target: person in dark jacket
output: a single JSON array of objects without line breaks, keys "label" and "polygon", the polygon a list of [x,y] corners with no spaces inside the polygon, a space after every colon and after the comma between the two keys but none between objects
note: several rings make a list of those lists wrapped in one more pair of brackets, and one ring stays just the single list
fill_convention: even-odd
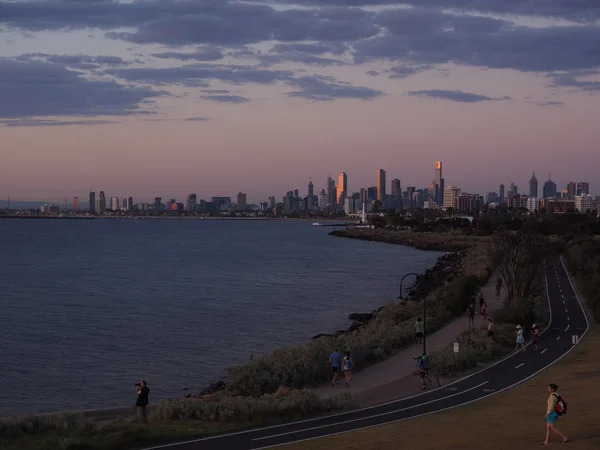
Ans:
[{"label": "person in dark jacket", "polygon": [[136,408],[139,415],[140,419],[144,424],[148,424],[148,414],[149,394],[150,390],[147,386],[146,380],[144,380],[137,384],[136,385],[136,394],[137,392]]}]

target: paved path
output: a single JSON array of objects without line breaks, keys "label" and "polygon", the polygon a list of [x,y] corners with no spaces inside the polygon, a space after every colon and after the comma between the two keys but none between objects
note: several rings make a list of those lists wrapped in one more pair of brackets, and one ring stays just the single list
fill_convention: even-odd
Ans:
[{"label": "paved path", "polygon": [[499,393],[511,388],[534,376],[559,360],[573,349],[572,335],[582,338],[589,328],[589,323],[564,266],[559,257],[546,261],[546,278],[548,297],[551,312],[550,323],[540,336],[538,353],[529,350],[515,353],[484,369],[441,388],[403,399],[345,413],[274,426],[182,442],[151,447],[144,450],[168,449],[173,450],[255,450],[271,448],[291,443],[305,441],[406,420],[468,404]]},{"label": "paved path", "polygon": [[[394,383],[411,375],[416,371],[416,364],[414,358],[422,353],[422,344],[414,344],[399,351],[389,358],[356,373],[353,378],[351,388],[347,391],[357,398],[359,404],[363,404],[363,400],[368,398],[370,403],[374,398],[382,400],[396,398],[406,394],[406,386],[399,386]],[[454,341],[460,333],[468,328],[468,318],[465,310],[464,316],[455,319],[436,332],[426,336],[426,347],[429,354],[442,350]],[[498,274],[494,273],[481,290],[488,307],[488,316],[493,318],[493,312],[501,308],[503,302],[500,298],[496,298],[495,288]],[[343,373],[340,377],[341,382],[339,386],[333,387],[329,383],[316,389],[316,393],[322,398],[332,397],[346,390],[343,383]],[[476,304],[477,314],[475,318],[475,326],[486,327],[479,314],[479,303],[477,299]],[[413,388],[419,384],[416,379]]]}]

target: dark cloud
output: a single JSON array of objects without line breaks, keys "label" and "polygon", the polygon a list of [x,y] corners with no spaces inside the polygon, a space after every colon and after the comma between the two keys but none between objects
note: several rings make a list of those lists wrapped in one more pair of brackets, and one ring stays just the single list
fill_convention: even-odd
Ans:
[{"label": "dark cloud", "polygon": [[399,66],[393,67],[389,70],[393,73],[388,78],[404,78],[434,68],[430,65],[424,65],[422,66]]},{"label": "dark cloud", "polygon": [[341,55],[347,52],[348,46],[342,43],[299,43],[286,43],[284,44],[278,44],[274,45],[271,51],[276,54],[280,53],[297,52],[318,55],[323,55],[329,53],[336,55]]},{"label": "dark cloud", "polygon": [[203,117],[192,117],[184,119],[186,121],[203,121],[210,120],[210,119]]},{"label": "dark cloud", "polygon": [[207,94],[226,94],[230,93],[230,91],[225,89],[204,89],[201,91]]},{"label": "dark cloud", "polygon": [[222,59],[224,55],[218,48],[214,47],[205,47],[207,48],[202,48],[193,53],[173,52],[168,52],[152,54],[153,57],[165,59],[175,59],[185,61],[193,60],[198,61],[217,61]]},{"label": "dark cloud", "polygon": [[557,106],[561,106],[565,104],[563,102],[555,101],[528,101],[527,103],[533,104],[539,107]]},{"label": "dark cloud", "polygon": [[345,61],[344,61],[312,55],[312,54],[295,51],[290,51],[274,54],[258,54],[257,58],[263,65],[268,65],[286,62],[293,62],[316,66],[340,66],[351,64]]},{"label": "dark cloud", "polygon": [[572,71],[565,73],[558,74],[552,73],[547,76],[553,79],[553,83],[550,87],[572,87],[578,90],[593,92],[600,91],[600,81],[581,79],[582,78],[600,74],[600,71],[592,70],[581,70],[577,71]]},{"label": "dark cloud", "polygon": [[366,87],[354,86],[348,83],[339,81],[331,77],[321,76],[306,76],[290,80],[291,85],[296,86],[299,90],[287,93],[288,96],[302,98],[317,101],[331,101],[339,99],[353,99],[370,100],[383,95],[383,92]]},{"label": "dark cloud", "polygon": [[82,70],[90,70],[98,68],[102,65],[111,66],[118,66],[131,64],[130,62],[126,61],[119,57],[102,55],[98,56],[92,56],[83,54],[71,55],[64,54],[62,55],[55,55],[37,52],[39,53],[31,53],[20,55],[16,59],[20,61],[27,61],[40,59],[44,61]]},{"label": "dark cloud", "polygon": [[443,90],[434,89],[430,90],[409,91],[407,95],[416,96],[434,99],[441,99],[464,103],[472,103],[486,101],[506,100],[510,97],[496,98],[492,98],[487,96],[465,92],[458,90]]},{"label": "dark cloud", "polygon": [[293,77],[293,71],[268,70],[246,66],[192,64],[181,67],[159,68],[135,68],[109,69],[104,72],[128,81],[147,83],[155,85],[167,85],[202,86],[206,87],[209,80],[219,80],[240,85],[249,83],[268,84],[287,80]]},{"label": "dark cloud", "polygon": [[206,100],[223,103],[233,103],[237,104],[246,103],[250,102],[250,100],[244,97],[235,95],[208,95],[204,96],[201,96],[201,98]]},{"label": "dark cloud", "polygon": [[381,74],[379,72],[374,70],[371,70],[365,73],[371,76],[377,76]]},{"label": "dark cloud", "polygon": [[30,127],[53,126],[88,125],[86,126],[95,125],[102,125],[118,123],[114,121],[98,120],[87,120],[65,121],[48,120],[38,119],[12,119],[10,120],[0,120],[0,125],[8,127]]},{"label": "dark cloud", "polygon": [[157,97],[169,94],[163,91],[156,91],[150,88],[125,86],[113,81],[95,81],[89,80],[59,64],[40,61],[20,61],[0,57],[0,118],[10,119],[52,116],[94,116],[109,115],[120,116],[138,114],[151,114],[152,112],[140,108],[144,102],[152,103]]}]

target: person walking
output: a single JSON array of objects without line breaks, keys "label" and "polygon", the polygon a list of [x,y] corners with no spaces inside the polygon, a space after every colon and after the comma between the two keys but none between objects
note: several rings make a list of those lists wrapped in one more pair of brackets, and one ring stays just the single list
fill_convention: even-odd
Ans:
[{"label": "person walking", "polygon": [[136,384],[136,395],[137,393],[136,408],[140,419],[144,424],[148,424],[148,413],[149,395],[150,389],[149,389],[145,380],[142,380],[140,383]]},{"label": "person walking", "polygon": [[547,402],[547,409],[545,417],[546,419],[546,436],[545,440],[541,442],[541,445],[548,445],[550,436],[552,432],[556,433],[561,438],[563,443],[568,442],[568,438],[555,427],[555,424],[560,416],[557,407],[562,400],[558,393],[558,386],[555,384],[550,384],[548,387],[549,396]]},{"label": "person walking", "polygon": [[487,304],[484,302],[481,306],[481,315],[483,324],[485,325],[487,321]]},{"label": "person walking", "polygon": [[480,311],[482,309],[484,304],[485,304],[484,295],[483,297],[483,292],[480,292],[479,303],[480,307]]},{"label": "person walking", "polygon": [[350,383],[352,379],[353,367],[353,361],[351,357],[349,352],[347,352],[345,357],[343,358],[342,363],[342,370],[344,370],[346,387],[348,388],[350,387]]},{"label": "person walking", "polygon": [[488,318],[488,324],[486,332],[486,335],[493,338],[494,334],[494,329],[495,325],[492,319],[490,318]]},{"label": "person walking", "polygon": [[422,343],[424,330],[423,327],[423,322],[421,318],[419,317],[416,322],[415,325],[415,341],[417,344]]},{"label": "person walking", "polygon": [[533,347],[534,350],[538,350],[538,344],[537,344],[539,337],[539,330],[536,324],[533,324],[532,327],[531,331],[532,335]]},{"label": "person walking", "polygon": [[469,327],[473,326],[474,325],[475,307],[474,300],[472,300],[468,308],[467,307],[467,311],[469,319]]},{"label": "person walking", "polygon": [[525,350],[525,341],[522,327],[521,325],[517,325],[516,330],[516,336],[517,334],[516,342],[516,346],[515,351],[519,351],[519,346],[521,347],[524,352]]},{"label": "person walking", "polygon": [[332,383],[332,387],[333,387],[338,383],[337,381],[340,369],[340,364],[342,359],[342,355],[337,348],[331,355],[329,359],[329,363],[332,369],[333,374]]}]

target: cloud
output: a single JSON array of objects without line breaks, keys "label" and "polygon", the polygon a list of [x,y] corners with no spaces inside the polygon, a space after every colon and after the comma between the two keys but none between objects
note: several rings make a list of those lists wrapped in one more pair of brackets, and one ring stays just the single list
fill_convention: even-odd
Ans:
[{"label": "cloud", "polygon": [[389,70],[393,73],[388,78],[404,78],[434,68],[430,65],[424,65],[422,66],[417,66],[413,67],[407,66],[399,66],[393,67]]},{"label": "cloud", "polygon": [[409,91],[407,95],[413,96],[417,96],[426,98],[447,100],[464,103],[473,103],[485,101],[507,100],[510,97],[496,98],[492,98],[487,96],[465,92],[458,90],[445,90],[434,89],[430,90]]},{"label": "cloud", "polygon": [[380,74],[379,72],[374,70],[371,70],[365,73],[371,76],[379,76]]},{"label": "cloud", "polygon": [[13,59],[0,57],[0,118],[11,119],[54,116],[99,116],[104,115],[121,116],[139,114],[152,114],[153,112],[142,108],[142,104],[151,104],[160,96],[168,95],[167,92],[154,90],[146,87],[125,86],[113,81],[100,81],[90,80],[60,64],[40,61],[18,61]]},{"label": "cloud", "polygon": [[227,94],[231,91],[224,89],[203,89],[202,92],[209,94]]},{"label": "cloud", "polygon": [[222,59],[224,55],[218,48],[214,47],[204,47],[193,53],[171,52],[158,53],[152,54],[153,57],[165,59],[175,59],[185,61],[193,60],[198,61],[217,61]]},{"label": "cloud", "polygon": [[546,75],[554,80],[551,87],[573,87],[578,90],[592,92],[600,91],[600,81],[592,80],[585,80],[580,79],[583,78],[600,74],[600,71],[594,70],[580,70],[576,71],[570,71],[566,73],[553,73]]},{"label": "cloud", "polygon": [[564,105],[564,103],[559,101],[540,101],[542,102],[534,101],[529,101],[526,103],[537,105],[535,106],[541,107],[556,106],[560,106]]},{"label": "cloud", "polygon": [[26,53],[15,58],[20,61],[41,60],[82,70],[89,70],[98,68],[102,65],[111,66],[119,66],[132,64],[129,62],[124,60],[120,57],[103,55],[97,56],[93,56],[82,54],[72,55],[62,54],[64,55],[40,53]]},{"label": "cloud", "polygon": [[37,119],[14,119],[9,120],[0,120],[0,125],[8,127],[30,127],[53,126],[87,125],[98,125],[113,124],[118,122],[103,120],[86,120],[64,121]]},{"label": "cloud", "polygon": [[290,92],[285,95],[292,97],[302,98],[315,101],[331,101],[339,99],[353,99],[370,100],[378,97],[384,95],[383,92],[366,87],[354,86],[346,82],[339,81],[331,77],[321,76],[306,76],[290,80],[290,84],[296,86],[299,90]]},{"label": "cloud", "polygon": [[238,104],[251,102],[250,100],[244,97],[235,95],[207,95],[205,96],[201,96],[201,98],[206,100],[223,103],[234,103]]},{"label": "cloud", "polygon": [[186,121],[203,121],[210,120],[210,119],[203,117],[192,117],[184,119]]}]

